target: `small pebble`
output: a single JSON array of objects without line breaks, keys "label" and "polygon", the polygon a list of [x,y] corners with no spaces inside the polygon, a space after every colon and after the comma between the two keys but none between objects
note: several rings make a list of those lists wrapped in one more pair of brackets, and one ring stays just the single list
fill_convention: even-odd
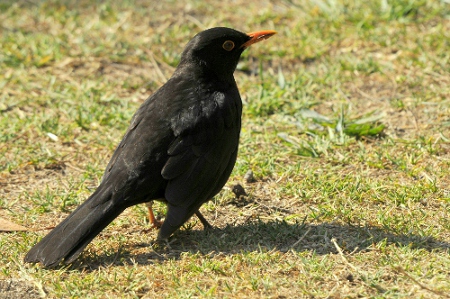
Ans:
[{"label": "small pebble", "polygon": [[254,175],[252,170],[248,170],[244,176],[244,179],[247,183],[251,183],[255,181]]}]

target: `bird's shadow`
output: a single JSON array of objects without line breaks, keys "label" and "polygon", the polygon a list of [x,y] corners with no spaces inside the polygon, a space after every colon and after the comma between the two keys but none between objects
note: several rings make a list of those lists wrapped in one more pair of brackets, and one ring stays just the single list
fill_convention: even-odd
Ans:
[{"label": "bird's shadow", "polygon": [[[292,224],[282,221],[265,222],[255,221],[237,226],[228,226],[222,229],[216,228],[205,230],[183,230],[178,232],[169,243],[140,243],[122,247],[114,254],[104,254],[96,256],[83,255],[69,268],[73,269],[94,270],[100,267],[130,265],[134,264],[145,265],[151,264],[169,259],[179,259],[182,254],[186,252],[207,255],[223,254],[228,255],[244,252],[278,251],[282,252],[293,251],[297,252],[310,251],[320,255],[338,252],[337,246],[346,253],[369,251],[375,249],[374,245],[383,242],[387,245],[424,249],[430,251],[450,252],[450,244],[432,237],[409,234],[395,233],[379,227],[367,226],[356,226],[330,223],[314,224]],[[146,253],[135,253],[137,248],[147,247]]]}]

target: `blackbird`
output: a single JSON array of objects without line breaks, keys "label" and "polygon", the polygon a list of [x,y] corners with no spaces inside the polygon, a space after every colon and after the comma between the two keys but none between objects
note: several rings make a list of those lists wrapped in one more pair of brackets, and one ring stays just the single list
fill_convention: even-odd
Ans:
[{"label": "blackbird", "polygon": [[246,34],[229,28],[219,27],[200,32],[190,40],[182,53],[180,62],[171,78],[142,104],[133,117],[130,125],[107,166],[101,183],[91,196],[31,249],[24,258],[25,262],[36,263],[40,262],[46,267],[56,266],[63,261],[67,264],[73,262],[85,247],[111,222],[129,206],[157,200],[167,203],[167,214],[158,234],[158,239],[167,239],[195,213],[205,226],[210,226],[199,211],[200,206],[218,193],[227,181],[236,161],[241,125],[242,104],[239,92],[233,75],[242,52],[252,44],[268,38],[277,32],[269,30],[250,33]]}]

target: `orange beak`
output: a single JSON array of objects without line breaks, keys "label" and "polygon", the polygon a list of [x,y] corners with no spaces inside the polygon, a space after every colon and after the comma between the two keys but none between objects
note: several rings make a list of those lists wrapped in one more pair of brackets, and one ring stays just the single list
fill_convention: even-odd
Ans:
[{"label": "orange beak", "polygon": [[261,31],[248,33],[247,34],[250,38],[250,40],[244,43],[241,47],[242,48],[246,48],[253,44],[269,38],[277,33],[276,31],[270,30],[265,30]]}]

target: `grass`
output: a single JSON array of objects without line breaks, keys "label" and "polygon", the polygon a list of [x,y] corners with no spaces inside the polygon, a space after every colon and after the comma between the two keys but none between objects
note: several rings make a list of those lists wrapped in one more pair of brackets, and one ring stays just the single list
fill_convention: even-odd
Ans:
[{"label": "grass", "polygon": [[[345,0],[327,1],[235,1],[228,5],[221,2],[123,1],[1,1],[0,6],[0,217],[28,227],[32,231],[0,234],[0,288],[6,297],[19,293],[21,297],[136,298],[440,298],[450,296],[450,237],[450,61],[450,5],[445,1],[386,0],[369,2]],[[142,233],[147,226],[145,206],[131,207],[96,238],[73,265],[52,270],[21,262],[28,249],[88,196],[98,184],[111,153],[120,140],[138,106],[171,75],[186,41],[200,30],[215,26],[228,26],[244,31],[275,28],[280,34],[245,51],[235,75],[245,105],[239,157],[231,177],[223,191],[201,209],[216,228],[205,232],[194,219],[173,237],[169,247],[153,245],[157,232]],[[231,186],[241,183],[248,195],[236,199]],[[250,169],[254,175],[252,183],[243,178]],[[164,206],[159,205],[156,212],[163,217]]]}]

